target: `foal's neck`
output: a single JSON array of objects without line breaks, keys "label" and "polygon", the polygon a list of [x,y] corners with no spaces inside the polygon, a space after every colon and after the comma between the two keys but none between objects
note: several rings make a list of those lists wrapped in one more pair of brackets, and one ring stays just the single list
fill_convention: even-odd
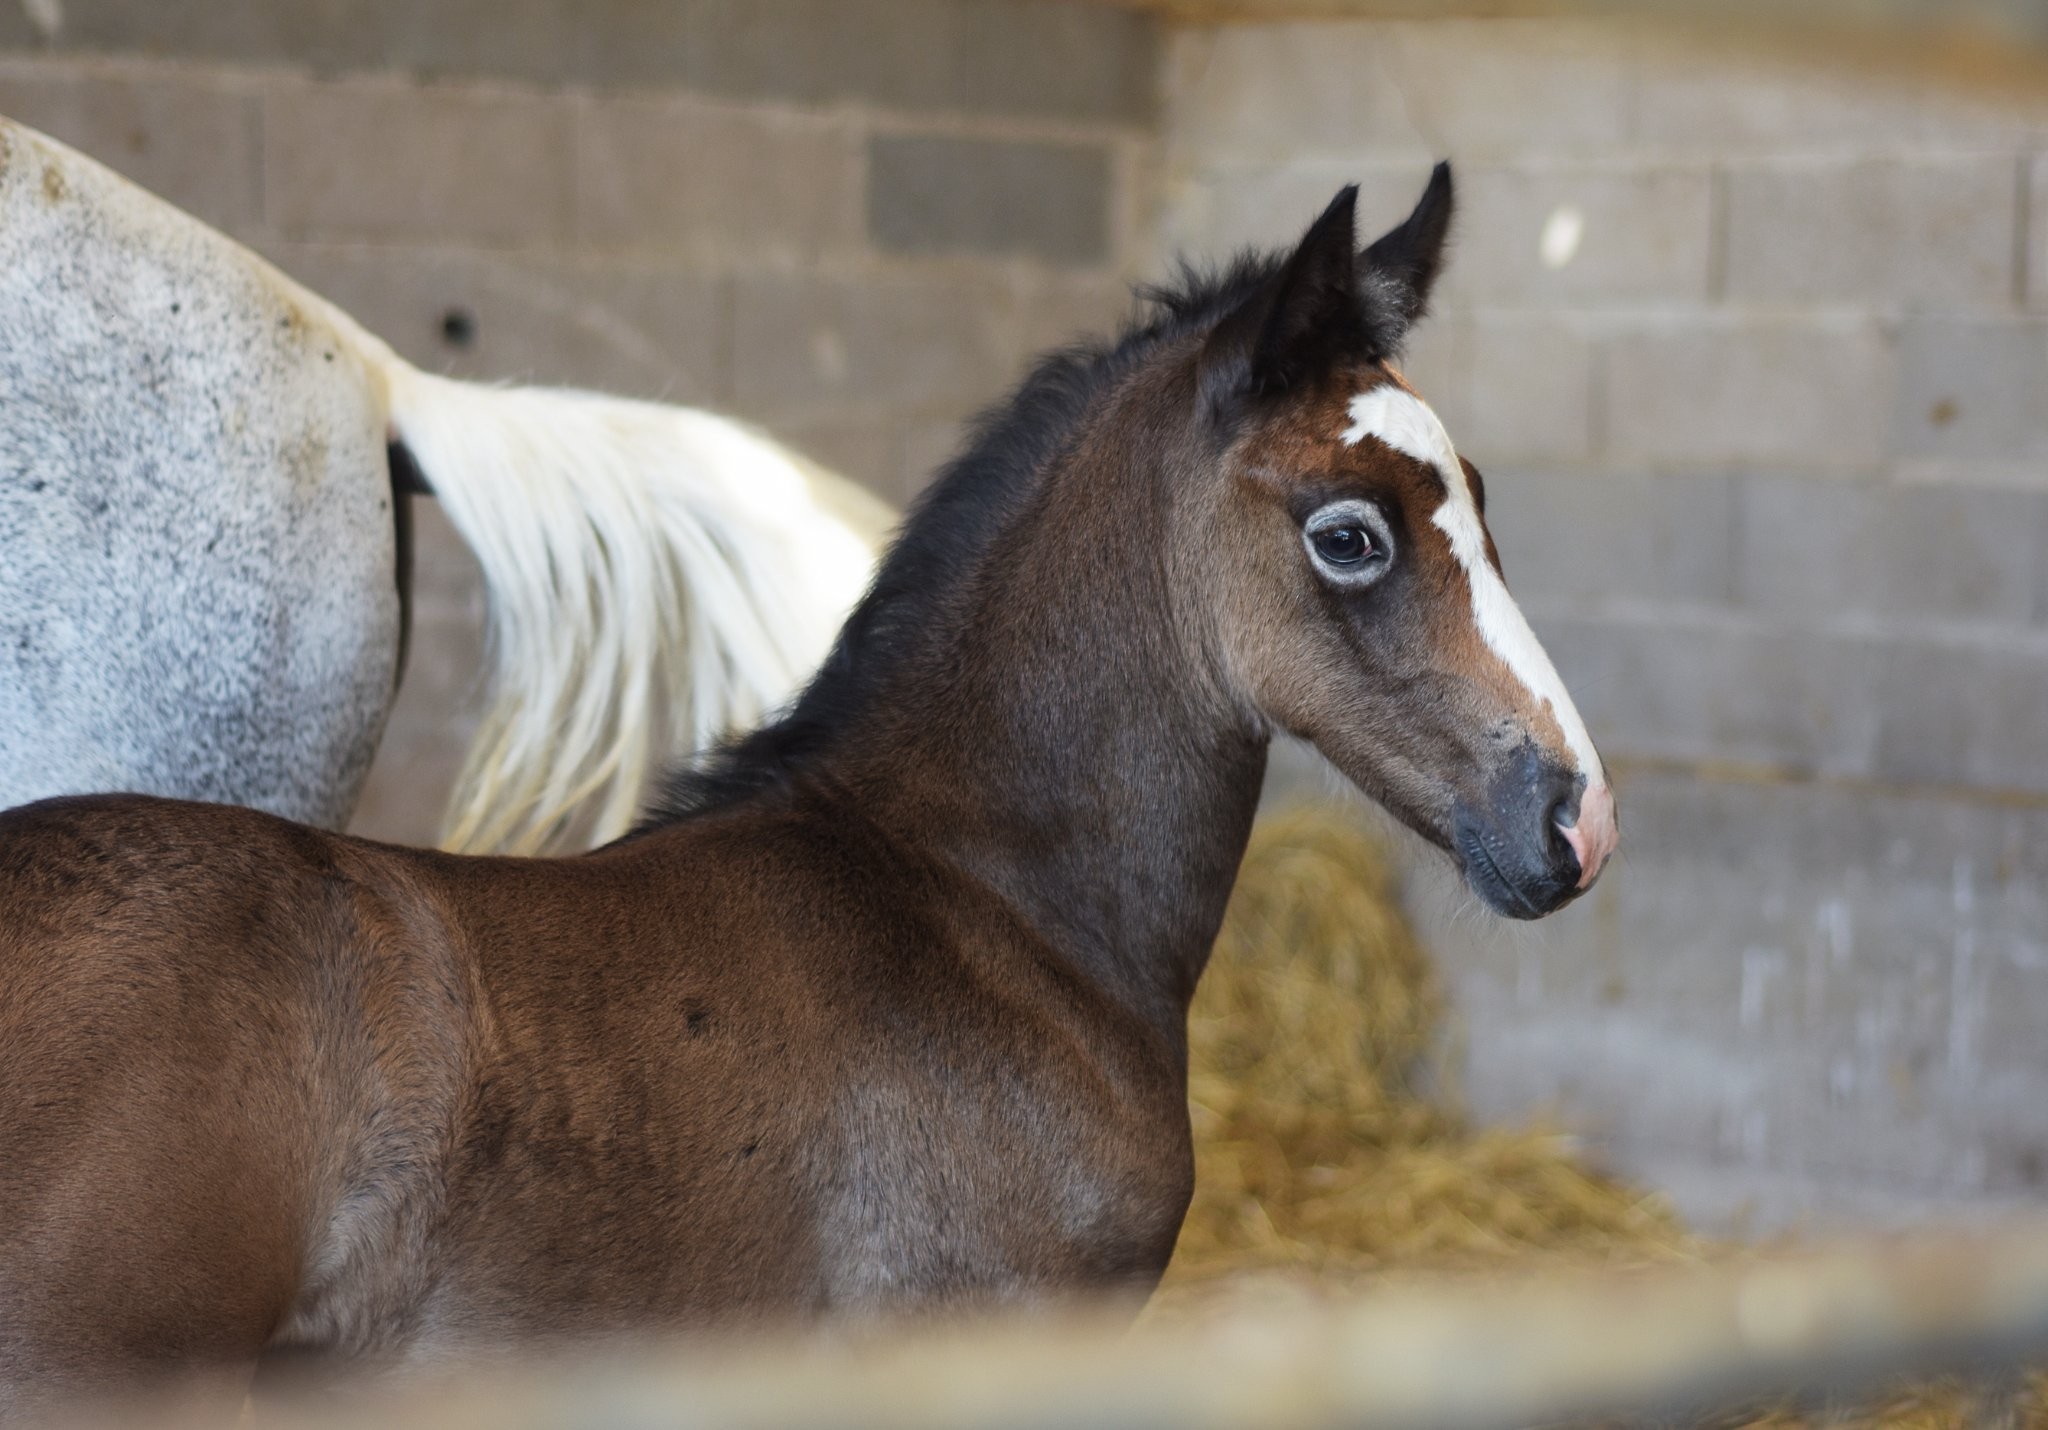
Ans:
[{"label": "foal's neck", "polygon": [[943,607],[918,655],[889,675],[886,697],[834,763],[885,827],[987,883],[1074,966],[1178,1043],[1246,843],[1265,768],[1266,738],[1223,700],[1183,637],[1167,566],[1168,482],[1155,465],[1162,446],[1136,424],[1103,418],[1049,469]]}]

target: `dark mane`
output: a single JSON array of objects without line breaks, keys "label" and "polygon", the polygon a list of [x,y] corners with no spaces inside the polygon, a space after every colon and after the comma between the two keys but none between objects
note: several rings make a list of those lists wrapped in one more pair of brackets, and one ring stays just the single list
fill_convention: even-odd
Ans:
[{"label": "dark mane", "polygon": [[1181,264],[1174,284],[1139,288],[1136,295],[1145,306],[1112,341],[1081,342],[1041,356],[1013,394],[976,416],[965,449],[948,463],[912,507],[866,594],[854,609],[825,661],[791,710],[670,775],[631,838],[680,819],[727,806],[785,783],[870,701],[881,676],[931,630],[947,593],[970,572],[1034,490],[1038,476],[1074,435],[1096,398],[1163,344],[1215,325],[1278,269],[1282,256],[1245,253],[1217,271]]}]

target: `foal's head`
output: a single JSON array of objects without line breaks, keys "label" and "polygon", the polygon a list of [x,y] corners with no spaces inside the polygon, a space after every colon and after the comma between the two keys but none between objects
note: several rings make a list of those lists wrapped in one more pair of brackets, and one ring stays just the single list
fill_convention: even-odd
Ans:
[{"label": "foal's head", "polygon": [[1440,165],[1411,217],[1360,253],[1354,241],[1354,189],[1343,192],[1280,265],[1261,271],[1203,339],[1197,362],[1202,425],[1208,434],[1176,526],[1177,555],[1197,560],[1212,645],[1231,694],[1277,726],[1305,738],[1413,828],[1454,855],[1473,889],[1496,911],[1521,918],[1548,914],[1591,884],[1617,843],[1613,801],[1600,760],[1559,677],[1508,591],[1484,519],[1484,487],[1432,411],[1391,363],[1438,273],[1453,205],[1449,169]]}]

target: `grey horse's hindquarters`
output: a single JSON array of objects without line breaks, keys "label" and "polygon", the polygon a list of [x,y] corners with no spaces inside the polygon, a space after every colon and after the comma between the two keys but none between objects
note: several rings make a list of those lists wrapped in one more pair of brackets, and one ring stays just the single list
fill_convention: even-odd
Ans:
[{"label": "grey horse's hindquarters", "polygon": [[336,827],[351,811],[393,695],[401,620],[381,403],[356,359],[231,242],[61,147],[0,119],[0,807],[60,793],[121,789],[250,805]]}]

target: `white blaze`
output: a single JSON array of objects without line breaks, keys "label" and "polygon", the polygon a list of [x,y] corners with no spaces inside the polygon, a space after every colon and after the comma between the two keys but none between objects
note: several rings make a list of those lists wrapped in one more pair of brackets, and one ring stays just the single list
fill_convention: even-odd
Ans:
[{"label": "white blaze", "polygon": [[1600,760],[1558,673],[1501,578],[1487,558],[1484,529],[1471,488],[1444,427],[1431,408],[1409,391],[1389,382],[1354,397],[1348,406],[1352,423],[1342,436],[1350,446],[1369,436],[1439,471],[1449,495],[1431,519],[1447,535],[1452,552],[1467,574],[1476,626],[1483,640],[1538,701],[1548,704],[1590,790],[1604,784]]}]

